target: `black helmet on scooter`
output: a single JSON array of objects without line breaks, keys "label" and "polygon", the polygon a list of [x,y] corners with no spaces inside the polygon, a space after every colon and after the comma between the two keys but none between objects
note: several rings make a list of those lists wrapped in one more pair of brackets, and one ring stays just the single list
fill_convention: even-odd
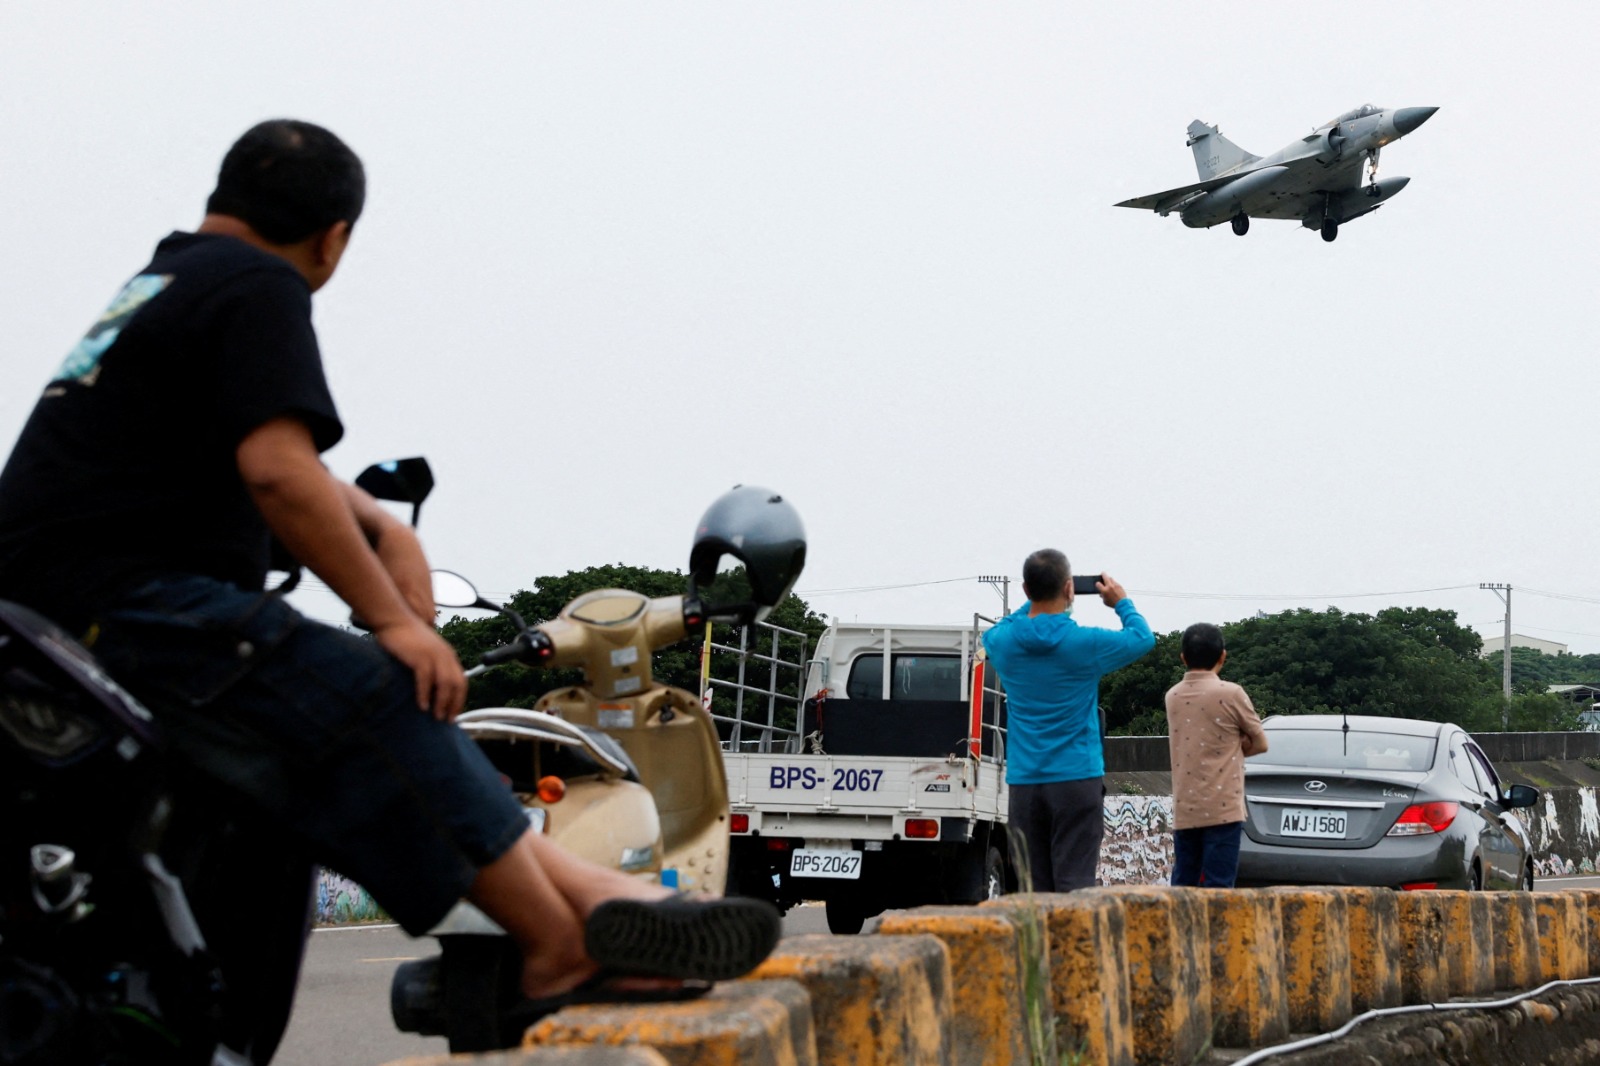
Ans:
[{"label": "black helmet on scooter", "polygon": [[[737,486],[713,502],[699,522],[690,555],[690,594],[707,597],[706,612],[712,616],[735,616],[742,625],[761,620],[789,593],[805,565],[806,541],[803,525],[796,509],[779,494],[754,486]],[[712,587],[724,556],[731,556],[743,565],[748,588],[731,595]],[[734,602],[714,602],[727,598]]]}]

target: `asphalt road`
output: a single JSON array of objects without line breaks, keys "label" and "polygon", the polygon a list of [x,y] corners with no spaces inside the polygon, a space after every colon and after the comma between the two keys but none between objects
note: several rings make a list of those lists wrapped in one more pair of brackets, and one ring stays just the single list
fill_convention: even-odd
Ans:
[{"label": "asphalt road", "polygon": [[[400,962],[437,953],[432,939],[412,940],[394,925],[318,929],[310,939],[293,1017],[273,1066],[378,1066],[404,1057],[448,1053],[445,1039],[396,1032],[389,1014],[389,984],[393,971]],[[792,909],[784,920],[785,935],[828,931],[821,906],[803,906]]]},{"label": "asphalt road", "polygon": [[[395,1031],[387,1009],[390,977],[399,962],[435,953],[433,940],[412,940],[393,925],[320,929],[311,936],[294,1015],[274,1066],[376,1066],[409,1056],[447,1053],[444,1038],[424,1038]],[[791,909],[784,922],[786,936],[827,931],[823,907],[810,905]],[[1541,890],[1600,888],[1600,877],[1543,878],[1535,886]]]}]

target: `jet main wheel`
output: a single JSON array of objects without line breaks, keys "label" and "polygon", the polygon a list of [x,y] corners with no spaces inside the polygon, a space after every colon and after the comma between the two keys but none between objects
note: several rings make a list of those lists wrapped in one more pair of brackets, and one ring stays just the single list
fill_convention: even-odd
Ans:
[{"label": "jet main wheel", "polygon": [[1339,226],[1338,221],[1329,219],[1323,222],[1321,229],[1321,233],[1322,239],[1326,242],[1331,242],[1337,239]]},{"label": "jet main wheel", "polygon": [[1231,221],[1232,229],[1235,234],[1243,237],[1249,230],[1250,220],[1248,216],[1242,213],[1233,217]]}]

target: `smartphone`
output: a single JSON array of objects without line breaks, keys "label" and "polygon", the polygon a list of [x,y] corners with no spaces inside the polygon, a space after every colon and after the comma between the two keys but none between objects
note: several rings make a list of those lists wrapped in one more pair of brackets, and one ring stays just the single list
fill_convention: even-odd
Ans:
[{"label": "smartphone", "polygon": [[1091,575],[1073,575],[1073,589],[1075,596],[1089,596],[1100,595],[1095,584],[1101,580],[1102,575],[1098,574]]}]

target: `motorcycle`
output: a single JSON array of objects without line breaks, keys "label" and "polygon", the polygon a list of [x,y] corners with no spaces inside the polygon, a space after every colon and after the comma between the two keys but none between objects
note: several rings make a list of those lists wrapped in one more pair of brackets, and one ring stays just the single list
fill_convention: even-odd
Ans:
[{"label": "motorcycle", "polygon": [[[582,858],[682,890],[721,896],[726,886],[730,845],[729,795],[716,725],[695,694],[656,682],[651,672],[651,653],[697,634],[709,620],[745,624],[763,615],[787,592],[803,563],[803,534],[778,497],[759,489],[737,489],[706,514],[691,562],[688,594],[652,599],[630,591],[606,588],[577,597],[550,621],[531,626],[512,609],[483,599],[464,577],[435,571],[435,596],[442,606],[494,609],[511,619],[517,634],[509,644],[488,651],[469,676],[510,660],[546,668],[579,667],[582,683],[548,692],[531,711],[500,707],[467,712],[457,719],[509,782],[536,828]],[[400,1030],[447,1037],[452,1053],[514,1047],[533,1018],[517,987],[521,955],[498,927],[472,905],[462,901],[430,934],[440,942],[440,955],[398,966],[391,988],[391,1013]],[[752,581],[745,595],[731,602],[706,604],[699,590],[714,579],[725,548],[752,568],[765,562],[753,549],[774,539],[786,578]]]},{"label": "motorcycle", "polygon": [[[154,717],[59,626],[20,605],[0,602],[0,919],[0,1066],[124,1066],[153,1062],[200,1066],[261,1066],[271,1060],[287,1025],[315,901],[314,867],[278,828],[247,816],[216,787],[173,771]],[[614,862],[636,861],[643,877],[679,870],[685,887],[719,890],[726,868],[726,800],[719,762],[700,764],[698,785],[666,762],[716,743],[693,700],[650,683],[648,651],[664,633],[687,634],[701,614],[694,585],[676,608],[626,593],[579,598],[556,622],[520,630],[507,656],[586,666],[594,683],[550,695],[539,723],[481,715],[471,721],[487,744],[506,743],[520,757],[538,751],[531,784],[550,830],[579,845],[577,812],[591,810],[590,824],[640,825],[641,837],[612,836]],[[504,1020],[461,996],[501,970],[483,959],[486,941],[507,942],[481,933],[443,971],[444,1008],[453,1043],[503,1038]],[[379,496],[412,502],[414,519],[433,482],[425,461],[406,460],[372,467],[356,482]],[[724,549],[748,564],[737,545],[704,523],[691,562],[708,582]],[[753,617],[780,599],[785,586],[726,609],[729,617]],[[561,797],[537,793],[544,777],[571,785]],[[638,743],[651,729],[672,738],[660,747]],[[804,559],[803,538],[790,553],[795,575]],[[297,572],[263,596],[282,595],[294,586]],[[722,818],[711,814],[721,794]]]}]

